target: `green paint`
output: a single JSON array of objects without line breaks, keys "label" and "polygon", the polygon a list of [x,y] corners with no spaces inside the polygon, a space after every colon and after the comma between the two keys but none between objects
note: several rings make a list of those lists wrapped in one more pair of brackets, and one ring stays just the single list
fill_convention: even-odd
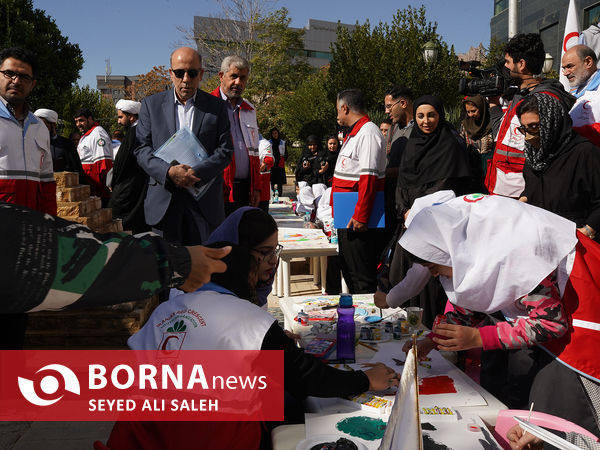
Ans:
[{"label": "green paint", "polygon": [[348,434],[352,436],[361,438],[367,440],[372,441],[383,438],[387,423],[379,419],[377,419],[365,416],[357,416],[343,419],[336,424],[336,428],[340,431]]}]

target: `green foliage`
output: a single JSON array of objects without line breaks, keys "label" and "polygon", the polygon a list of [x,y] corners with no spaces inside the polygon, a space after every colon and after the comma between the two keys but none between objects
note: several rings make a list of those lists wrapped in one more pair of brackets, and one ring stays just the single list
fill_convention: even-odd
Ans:
[{"label": "green foliage", "polygon": [[289,92],[296,88],[301,81],[312,72],[312,68],[307,64],[305,58],[295,56],[290,49],[298,49],[303,48],[302,36],[305,30],[296,30],[289,27],[291,19],[286,8],[281,8],[259,19],[256,26],[257,36],[252,57],[250,61],[252,69],[249,83],[245,95],[250,98],[256,107],[259,124],[262,129],[272,127],[280,114],[283,97]]},{"label": "green foliage", "polygon": [[49,108],[60,112],[65,106],[65,93],[77,79],[83,64],[83,58],[79,45],[70,43],[66,37],[62,35],[54,20],[42,10],[33,8],[32,0],[0,0],[0,48],[17,46],[26,48],[34,52],[37,56],[40,68],[37,83],[30,97],[29,101],[33,109],[42,108]]},{"label": "green foliage", "polygon": [[94,118],[104,128],[109,132],[117,128],[116,110],[112,101],[102,96],[100,92],[87,86],[81,87],[73,84],[65,98],[65,102],[62,110],[58,110],[59,115],[65,122],[65,126],[63,132],[63,136],[68,136],[75,128],[73,120],[73,115],[76,110],[80,108],[87,108],[91,110]]},{"label": "green foliage", "polygon": [[294,92],[283,97],[279,117],[282,132],[291,140],[298,140],[303,142],[309,135],[313,134],[323,138],[332,133],[336,133],[336,116],[335,105],[328,100],[325,86],[326,74],[323,70],[308,76],[305,80]]},{"label": "green foliage", "polygon": [[[326,85],[329,100],[334,103],[338,91],[349,88],[359,88],[365,93],[368,109],[381,108],[385,92],[391,84],[399,83],[410,87],[416,97],[425,94],[434,94],[439,96],[447,107],[457,104],[460,98],[457,89],[459,76],[458,61],[453,48],[442,41],[436,30],[438,25],[427,21],[425,7],[415,8],[409,6],[403,10],[398,10],[394,16],[391,25],[381,23],[372,29],[368,21],[362,25],[358,24],[352,33],[339,25],[337,41],[332,46],[333,57]],[[439,51],[437,61],[429,65],[424,62],[422,55],[422,47],[429,40],[437,43]]]},{"label": "green foliage", "polygon": [[482,68],[490,68],[496,65],[498,61],[503,60],[505,54],[504,49],[506,42],[499,40],[494,37],[492,37],[488,48],[487,53],[482,65]]}]

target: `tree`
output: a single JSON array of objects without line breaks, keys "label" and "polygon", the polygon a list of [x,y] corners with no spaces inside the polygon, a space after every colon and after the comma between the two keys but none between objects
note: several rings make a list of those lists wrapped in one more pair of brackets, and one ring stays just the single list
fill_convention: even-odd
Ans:
[{"label": "tree", "polygon": [[[224,12],[221,18],[213,18],[202,25],[207,25],[206,29],[197,30],[193,37],[204,56],[203,65],[208,69],[219,70],[221,61],[225,56],[236,54],[245,58],[250,62],[251,68],[250,80],[243,96],[250,100],[256,108],[259,127],[264,130],[268,129],[278,122],[284,100],[313,70],[306,62],[306,58],[302,55],[304,30],[291,29],[289,25],[291,20],[285,7],[265,14],[267,1],[263,0],[231,0],[221,2]],[[209,92],[219,85],[219,79],[214,75],[202,82],[201,88]]]},{"label": "tree", "polygon": [[[437,33],[437,24],[426,20],[426,10],[423,5],[418,9],[409,6],[405,10],[397,10],[390,25],[381,23],[372,29],[368,21],[361,25],[357,24],[356,28],[350,32],[342,27],[338,27],[338,37],[332,48],[332,60],[327,81],[327,92],[331,101],[335,100],[337,92],[349,88],[359,88],[365,93],[368,108],[381,107],[385,92],[390,84],[399,83],[410,87],[416,97],[425,94],[434,94],[439,96],[448,107],[456,104],[460,98],[457,89],[459,76],[458,61],[453,48],[448,46]],[[428,41],[436,42],[439,50],[437,61],[429,65],[424,62],[422,55],[422,47]]]},{"label": "tree", "polygon": [[62,35],[54,20],[42,10],[33,8],[32,0],[0,0],[0,48],[18,46],[26,48],[34,52],[37,56],[40,68],[36,86],[29,100],[33,108],[49,108],[59,111],[63,109],[65,104],[65,93],[70,90],[72,84],[78,79],[83,63],[82,53],[78,45],[70,43],[66,37]]},{"label": "tree", "polygon": [[211,72],[218,72],[223,58],[231,54],[236,54],[245,58],[250,61],[255,54],[257,27],[260,20],[267,13],[269,0],[217,0],[221,7],[221,14],[202,20],[201,26],[195,26],[191,29],[179,27],[186,40],[195,42],[199,51],[204,56],[203,65]]},{"label": "tree", "polygon": [[322,70],[308,76],[304,82],[292,93],[283,98],[278,120],[273,120],[273,124],[280,127],[283,133],[291,140],[297,140],[304,141],[309,135],[313,134],[323,138],[329,134],[336,132],[336,115],[335,106],[327,96],[326,86],[327,70]]},{"label": "tree", "polygon": [[255,51],[250,61],[252,69],[251,79],[246,94],[259,106],[263,106],[267,100],[275,95],[295,89],[313,70],[308,64],[303,56],[299,56],[295,54],[304,47],[302,38],[305,31],[291,29],[289,25],[291,21],[286,8],[282,8],[271,13],[265,17],[260,19],[257,26],[258,39],[255,45]]},{"label": "tree", "polygon": [[140,101],[144,98],[150,95],[161,92],[171,87],[171,82],[168,70],[165,65],[160,66],[154,66],[153,69],[145,74],[138,75],[137,80],[133,81],[131,85],[125,88],[125,98]]},{"label": "tree", "polygon": [[66,100],[62,110],[58,110],[60,117],[64,119],[65,125],[62,135],[67,136],[75,130],[73,115],[79,108],[86,108],[90,109],[95,119],[109,132],[117,127],[116,110],[112,101],[104,97],[98,90],[90,88],[89,86],[81,87],[73,85],[66,96]]}]

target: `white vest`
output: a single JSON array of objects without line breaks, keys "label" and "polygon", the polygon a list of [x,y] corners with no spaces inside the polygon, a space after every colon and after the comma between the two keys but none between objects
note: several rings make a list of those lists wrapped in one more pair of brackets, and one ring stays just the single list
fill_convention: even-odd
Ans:
[{"label": "white vest", "polygon": [[129,338],[128,345],[135,350],[260,350],[266,333],[276,319],[256,305],[232,295],[207,290],[180,295],[160,304],[140,331]]}]

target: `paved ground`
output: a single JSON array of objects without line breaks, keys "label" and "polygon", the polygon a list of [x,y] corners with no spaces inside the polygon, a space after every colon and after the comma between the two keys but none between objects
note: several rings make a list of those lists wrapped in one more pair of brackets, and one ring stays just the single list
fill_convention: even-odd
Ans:
[{"label": "paved ground", "polygon": [[[114,422],[0,422],[0,450],[76,450],[93,449],[93,442],[99,440],[106,443]],[[320,289],[313,285],[312,277],[309,273],[307,262],[300,260],[293,260],[291,270],[291,295],[306,295],[320,293]],[[283,319],[278,306],[279,302],[277,297],[270,295],[268,300],[269,312],[282,323]],[[284,196],[295,196],[293,189],[293,182],[284,186]]]}]

